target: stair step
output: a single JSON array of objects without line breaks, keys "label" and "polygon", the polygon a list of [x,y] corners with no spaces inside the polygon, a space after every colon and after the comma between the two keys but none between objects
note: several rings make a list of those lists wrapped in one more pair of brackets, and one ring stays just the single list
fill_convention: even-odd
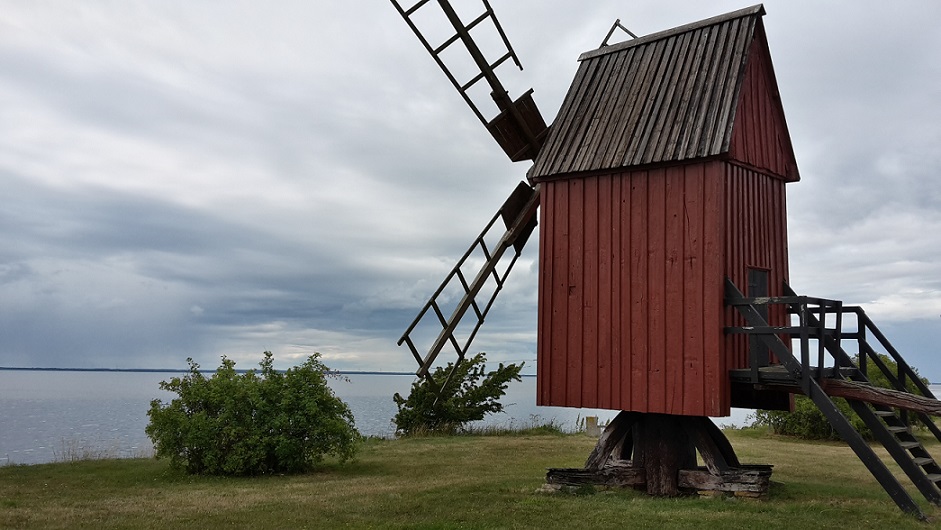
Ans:
[{"label": "stair step", "polygon": [[915,441],[903,441],[899,442],[899,444],[902,448],[908,450],[914,448],[922,446],[919,442]]},{"label": "stair step", "polygon": [[929,480],[936,483],[941,482],[941,474],[928,474],[927,476],[928,480]]},{"label": "stair step", "polygon": [[894,433],[908,432],[908,427],[904,426],[887,426],[887,430],[890,432],[896,434]]},{"label": "stair step", "polygon": [[894,412],[892,411],[887,411],[877,410],[873,412],[876,414],[874,415],[881,417],[887,417],[896,416]]},{"label": "stair step", "polygon": [[915,457],[917,458],[913,458],[913,462],[917,465],[920,466],[924,466],[932,463],[935,461],[931,458],[921,457]]}]

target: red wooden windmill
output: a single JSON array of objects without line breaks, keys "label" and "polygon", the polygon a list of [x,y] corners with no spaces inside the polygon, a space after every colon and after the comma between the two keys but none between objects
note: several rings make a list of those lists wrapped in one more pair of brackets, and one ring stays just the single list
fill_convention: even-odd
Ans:
[{"label": "red wooden windmill", "polygon": [[[606,430],[583,470],[550,470],[548,482],[643,485],[649,493],[670,495],[694,488],[764,493],[771,466],[740,466],[729,442],[707,417],[729,415],[731,407],[788,409],[792,392],[809,395],[904,510],[921,512],[829,399],[843,392],[927,498],[941,504],[941,469],[916,441],[898,413],[866,392],[868,358],[879,359],[866,337],[882,336],[860,310],[827,300],[796,296],[788,286],[785,185],[800,180],[762,22],[764,10],[760,5],[583,53],[577,74],[554,122],[547,127],[529,92],[513,101],[494,72],[508,59],[520,64],[487,0],[479,17],[463,21],[446,0],[423,0],[407,8],[391,0],[470,107],[513,161],[533,160],[526,182],[520,183],[401,338],[418,361],[420,375],[431,380],[429,370],[444,348],[463,358],[539,218],[540,225],[537,404],[622,410]],[[420,12],[439,9],[456,32],[442,43],[429,43],[414,20]],[[893,375],[899,393],[917,392],[930,402],[935,399],[886,340],[882,348],[897,358],[900,372]],[[456,79],[443,58],[454,47],[466,49],[480,73],[467,80]],[[484,57],[473,36],[483,28],[496,31],[506,50],[497,57]],[[489,120],[471,95],[481,83],[488,84],[497,109]],[[843,347],[848,337],[858,343],[857,365]],[[421,328],[429,324],[436,330],[423,345]],[[792,353],[791,340],[800,340],[800,356]],[[696,467],[697,449],[707,466]]]}]

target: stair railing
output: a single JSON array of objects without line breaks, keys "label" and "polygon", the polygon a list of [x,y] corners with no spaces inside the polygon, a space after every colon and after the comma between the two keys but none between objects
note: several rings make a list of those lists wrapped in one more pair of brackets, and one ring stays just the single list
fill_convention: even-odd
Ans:
[{"label": "stair railing", "polygon": [[[741,311],[748,307],[779,305],[787,305],[789,312],[797,317],[797,325],[779,326],[757,326],[749,325],[725,328],[725,333],[742,334],[760,337],[774,335],[781,337],[787,337],[788,341],[798,339],[800,343],[800,352],[799,359],[794,356],[792,351],[786,349],[787,357],[781,351],[771,350],[778,359],[800,383],[802,388],[807,389],[811,379],[819,382],[827,377],[826,362],[829,353],[834,359],[833,371],[838,373],[842,367],[856,368],[847,355],[837,355],[826,345],[832,341],[838,344],[843,338],[843,308],[842,301],[798,295],[792,293],[781,297],[742,297],[731,281],[727,279],[726,304]],[[753,350],[750,354],[750,362],[755,382],[758,376],[756,363],[757,353]],[[811,361],[811,341],[817,341],[816,356],[816,367]],[[832,327],[827,327],[828,315],[834,315]],[[793,358],[790,362],[785,357]]]},{"label": "stair railing", "polygon": [[[841,376],[840,367],[846,362],[853,364],[826,327],[826,316],[829,308],[838,306],[827,301],[800,296],[771,297],[767,298],[745,298],[730,279],[726,278],[725,295],[727,305],[733,306],[744,319],[744,326],[726,328],[726,333],[741,333],[753,335],[771,351],[800,385],[802,392],[811,399],[841,437],[852,449],[880,484],[901,509],[924,519],[924,515],[912,498],[822,388],[823,371],[818,370],[815,377],[810,377],[809,342],[814,337],[822,343],[818,348],[818,359],[821,351],[830,351],[836,361],[834,368],[835,376]],[[797,310],[800,326],[770,326],[756,306],[782,302]],[[791,350],[791,345],[784,342],[782,335],[789,337],[800,336],[802,344],[802,358],[799,363]],[[809,305],[815,305],[820,318],[815,317]],[[914,468],[914,462],[910,459],[900,459]],[[914,471],[910,476],[920,477]],[[926,476],[922,473],[920,479],[925,480]],[[837,319],[838,324],[842,325],[842,319]],[[858,377],[864,377],[855,370]]]},{"label": "stair railing", "polygon": [[[860,306],[850,306],[845,309],[855,314],[859,325],[858,335],[857,339],[860,346],[860,370],[865,376],[868,371],[868,361],[871,360],[884,374],[897,390],[914,393],[913,390],[925,397],[937,399],[928,387],[888,340]],[[897,365],[897,370],[895,374],[885,365],[879,357],[879,353],[867,340],[868,335],[874,337],[881,348]],[[913,388],[909,388],[909,381]]]},{"label": "stair railing", "polygon": [[[857,375],[851,378],[860,381],[869,382],[868,369],[869,362],[876,366],[896,390],[922,396],[933,399],[937,399],[927,386],[860,306],[846,306],[841,308],[842,312],[855,314],[857,332],[836,333],[831,337],[825,337],[825,345],[836,361],[835,371],[839,372],[839,366],[856,368]],[[913,412],[914,416],[932,433],[937,440],[941,442],[941,430],[929,415],[919,412]],[[858,367],[854,365],[852,359],[842,347],[841,339],[856,340],[858,348]],[[878,352],[868,340],[870,336],[876,339],[879,345],[896,364],[897,368],[895,373],[883,362]],[[786,298],[806,298],[797,296],[791,288],[785,283]],[[900,411],[899,416],[906,425],[910,415]],[[791,312],[800,311],[800,308],[792,305]],[[811,314],[809,324],[813,325],[814,318]],[[838,328],[842,320],[838,317]],[[909,381],[914,389],[909,388]]]}]

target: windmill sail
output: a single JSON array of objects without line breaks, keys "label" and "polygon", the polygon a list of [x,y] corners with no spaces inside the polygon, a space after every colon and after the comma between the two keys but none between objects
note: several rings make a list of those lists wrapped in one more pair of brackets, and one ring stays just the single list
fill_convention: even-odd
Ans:
[{"label": "windmill sail", "polygon": [[[399,340],[398,345],[406,344],[420,366],[417,375],[425,377],[438,389],[448,384],[450,373],[445,381],[434,381],[430,367],[444,348],[450,346],[457,356],[455,368],[464,357],[522,251],[524,245],[536,226],[536,217],[539,200],[539,191],[521,182],[479,235],[428,301]],[[416,338],[429,328],[438,329],[436,337],[423,355]],[[446,318],[444,305],[455,291],[461,294],[450,316]],[[486,242],[501,230],[497,219],[502,219],[505,227],[502,237],[492,247]],[[469,310],[473,310],[473,319],[462,324],[462,320]],[[469,273],[477,270],[472,280],[468,281]],[[512,248],[514,253],[508,255],[506,251]]]},{"label": "windmill sail", "polygon": [[[483,0],[484,13],[465,25],[447,0],[421,0],[406,9],[398,0],[391,0],[394,6],[465,101],[512,161],[534,160],[546,137],[548,128],[533,100],[531,89],[513,101],[495,73],[496,68],[511,59],[522,70],[521,64],[487,0]],[[422,9],[434,9],[434,5],[439,8],[456,32],[441,43],[432,44],[416,23],[415,19]],[[486,24],[491,25],[499,35],[504,51],[497,59],[489,60],[471,34],[472,30]],[[447,63],[444,53],[459,43],[465,48],[476,68],[476,72],[467,79],[459,80]],[[497,115],[488,119],[470,96],[469,91],[481,81],[486,81],[491,89],[491,95],[498,109]]]}]

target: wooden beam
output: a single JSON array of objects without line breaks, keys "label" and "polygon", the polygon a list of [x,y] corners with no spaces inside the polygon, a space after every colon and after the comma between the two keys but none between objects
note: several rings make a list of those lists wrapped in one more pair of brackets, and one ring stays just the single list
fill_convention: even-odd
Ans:
[{"label": "wooden beam", "polygon": [[683,469],[679,471],[679,487],[685,489],[692,489],[710,491],[737,492],[745,492],[759,494],[766,494],[770,484],[771,466],[756,466],[752,468],[735,468],[724,472],[720,475],[714,475],[706,469]]},{"label": "wooden beam", "polygon": [[612,456],[616,459],[622,455],[612,455],[617,450],[621,452],[622,441],[631,437],[631,433],[635,423],[641,414],[635,412],[621,411],[606,427],[586,462],[585,470],[601,470]]},{"label": "wooden beam", "polygon": [[[839,379],[823,379],[820,384],[825,393],[830,396],[856,400],[881,405],[913,411],[935,416],[941,416],[941,401],[910,393],[873,386],[865,383]],[[799,386],[795,383],[789,384],[782,382],[776,382],[772,384],[759,385],[764,389],[798,394],[803,393]]]},{"label": "wooden beam", "polygon": [[910,393],[878,387],[854,381],[831,379],[823,381],[822,387],[828,395],[861,401],[919,412],[936,416],[941,416],[941,401]]},{"label": "wooden beam", "polygon": [[548,484],[571,486],[588,486],[629,487],[642,486],[646,484],[646,473],[643,468],[633,467],[629,461],[624,461],[611,464],[599,470],[592,470],[576,468],[550,468],[547,473],[546,480]]}]

